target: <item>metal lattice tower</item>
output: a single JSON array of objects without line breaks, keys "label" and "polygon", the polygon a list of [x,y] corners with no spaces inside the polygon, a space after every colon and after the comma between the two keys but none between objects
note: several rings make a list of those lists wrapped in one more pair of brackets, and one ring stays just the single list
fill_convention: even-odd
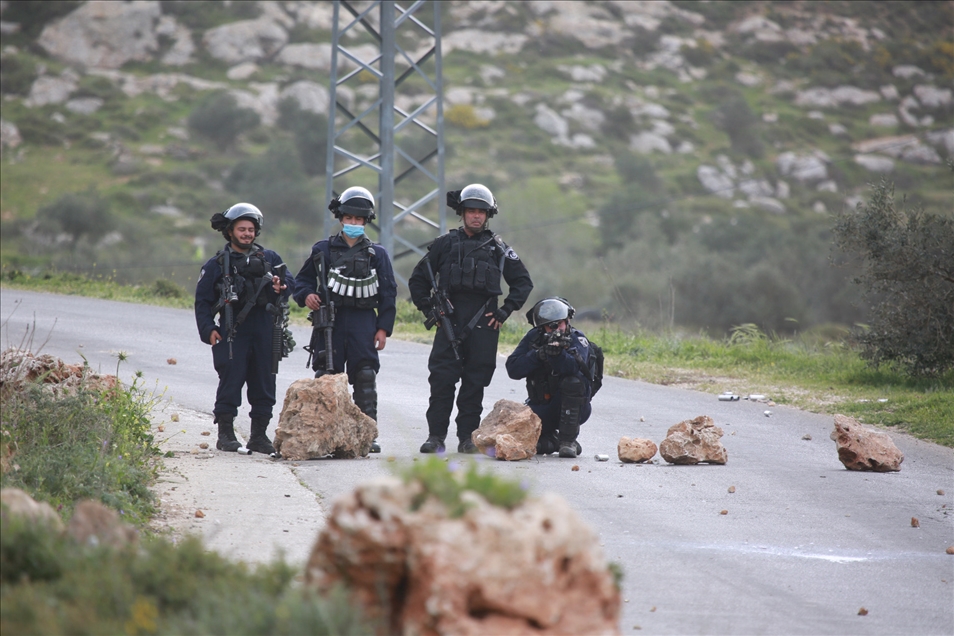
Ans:
[{"label": "metal lattice tower", "polygon": [[[326,180],[326,202],[351,185],[360,185],[374,191],[374,180],[377,176],[376,221],[372,226],[379,231],[379,241],[395,260],[404,255],[425,253],[423,247],[446,229],[446,209],[443,204],[444,180],[444,155],[440,1],[417,0],[406,8],[393,0],[360,2],[334,1]],[[336,222],[330,212],[325,212],[325,236],[332,234]],[[371,60],[361,59],[360,52],[366,56],[372,45],[377,45],[377,53]],[[424,23],[425,8],[432,10],[431,27]],[[416,53],[405,50],[401,43],[420,47]],[[395,271],[399,281],[406,285],[406,280]]]}]

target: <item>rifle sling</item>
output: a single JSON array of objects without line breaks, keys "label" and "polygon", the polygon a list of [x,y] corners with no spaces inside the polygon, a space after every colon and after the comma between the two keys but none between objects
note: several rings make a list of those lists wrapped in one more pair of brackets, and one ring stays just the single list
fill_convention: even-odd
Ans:
[{"label": "rifle sling", "polygon": [[456,339],[458,343],[462,343],[469,335],[480,319],[485,313],[488,306],[493,297],[487,299],[481,307],[464,327]]}]

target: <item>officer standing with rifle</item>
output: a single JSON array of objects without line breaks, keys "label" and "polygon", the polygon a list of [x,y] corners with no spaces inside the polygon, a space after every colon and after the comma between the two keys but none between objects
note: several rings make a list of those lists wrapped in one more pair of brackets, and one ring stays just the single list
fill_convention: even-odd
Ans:
[{"label": "officer standing with rifle", "polygon": [[[457,398],[457,423],[458,453],[477,453],[471,435],[479,425],[484,390],[490,383],[496,367],[496,356],[500,325],[526,302],[533,286],[528,271],[515,252],[488,228],[488,222],[499,210],[490,189],[480,184],[470,184],[461,191],[447,192],[447,203],[461,218],[463,226],[437,238],[414,270],[408,283],[412,301],[425,314],[427,327],[438,325],[429,361],[430,403],[427,411],[428,437],[419,450],[423,453],[443,452],[458,381],[462,383]],[[498,297],[502,295],[501,278],[509,284],[509,295],[498,308]]]},{"label": "officer standing with rifle", "polygon": [[532,327],[507,359],[506,368],[511,379],[526,379],[528,395],[526,403],[542,420],[542,430],[537,445],[537,454],[546,455],[557,451],[562,458],[576,458],[582,451],[577,439],[581,425],[591,416],[591,398],[595,388],[598,348],[587,340],[584,334],[569,324],[575,310],[565,298],[551,297],[537,302],[526,314]]},{"label": "officer standing with rifle", "polygon": [[[219,380],[213,412],[218,429],[216,449],[235,453],[241,446],[234,433],[234,421],[241,403],[243,387],[247,387],[247,396],[250,404],[251,432],[246,448],[252,451],[273,455],[275,450],[266,433],[275,403],[277,362],[285,355],[284,326],[279,327],[276,316],[294,283],[278,254],[255,243],[263,225],[263,215],[256,206],[248,203],[237,203],[224,212],[215,214],[211,219],[212,228],[221,232],[229,243],[203,266],[196,288],[195,307],[196,322],[201,340],[212,346],[213,361]],[[214,322],[218,313],[219,323]]]},{"label": "officer standing with rifle", "polygon": [[[380,368],[378,351],[383,350],[393,329],[396,313],[397,287],[390,258],[382,246],[371,242],[365,234],[366,225],[375,218],[373,196],[366,188],[352,186],[330,202],[329,208],[342,225],[341,232],[316,243],[295,279],[295,301],[310,309],[313,332],[309,347],[310,361],[316,378],[328,373],[343,373],[347,365],[348,381],[354,388],[353,400],[361,411],[377,421],[376,375]],[[370,452],[381,452],[376,439]]]}]

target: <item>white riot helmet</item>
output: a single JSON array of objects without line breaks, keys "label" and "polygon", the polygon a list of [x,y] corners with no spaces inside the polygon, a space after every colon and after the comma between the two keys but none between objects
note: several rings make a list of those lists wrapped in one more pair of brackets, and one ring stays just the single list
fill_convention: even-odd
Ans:
[{"label": "white riot helmet", "polygon": [[254,205],[242,202],[233,205],[223,213],[216,213],[210,220],[212,228],[221,232],[226,239],[229,240],[229,231],[233,223],[241,219],[246,219],[250,220],[254,223],[256,230],[256,237],[260,233],[264,223],[264,217],[260,210]]},{"label": "white riot helmet", "polygon": [[448,204],[456,210],[458,215],[462,214],[463,210],[469,208],[486,210],[489,218],[493,217],[498,211],[497,203],[490,189],[480,183],[475,183],[467,186],[459,192],[448,192]]},{"label": "white riot helmet", "polygon": [[374,208],[375,204],[373,196],[368,190],[362,187],[355,186],[347,189],[332,201],[329,205],[329,209],[333,212],[335,218],[340,220],[343,215],[349,215],[366,218],[367,221],[372,221],[376,216],[374,212]]},{"label": "white riot helmet", "polygon": [[559,297],[551,297],[540,300],[526,314],[529,323],[534,327],[541,327],[545,325],[559,323],[562,319],[568,322],[575,314],[575,310],[566,299]]}]

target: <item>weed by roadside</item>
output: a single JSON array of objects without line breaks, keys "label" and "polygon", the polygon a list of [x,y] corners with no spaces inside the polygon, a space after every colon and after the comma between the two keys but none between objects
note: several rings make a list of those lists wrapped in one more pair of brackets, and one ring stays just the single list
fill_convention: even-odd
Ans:
[{"label": "weed by roadside", "polygon": [[194,634],[365,634],[371,631],[339,592],[323,599],[296,584],[297,569],[280,560],[253,569],[206,550],[198,538],[188,538],[177,545],[157,537],[123,550],[76,545],[68,537],[43,526],[35,526],[5,515],[0,540],[0,629],[3,633]]},{"label": "weed by roadside", "polygon": [[[56,391],[40,377],[38,381],[21,384],[6,381],[0,396],[4,437],[6,447],[2,487],[19,487],[67,514],[80,499],[96,499],[120,512],[128,522],[143,524],[154,512],[154,498],[148,487],[154,478],[159,451],[150,432],[148,415],[155,399],[140,388],[137,378],[129,387],[118,384],[110,388],[99,388],[84,384],[71,391]],[[4,355],[4,376],[7,381],[16,373],[15,357]]]}]

